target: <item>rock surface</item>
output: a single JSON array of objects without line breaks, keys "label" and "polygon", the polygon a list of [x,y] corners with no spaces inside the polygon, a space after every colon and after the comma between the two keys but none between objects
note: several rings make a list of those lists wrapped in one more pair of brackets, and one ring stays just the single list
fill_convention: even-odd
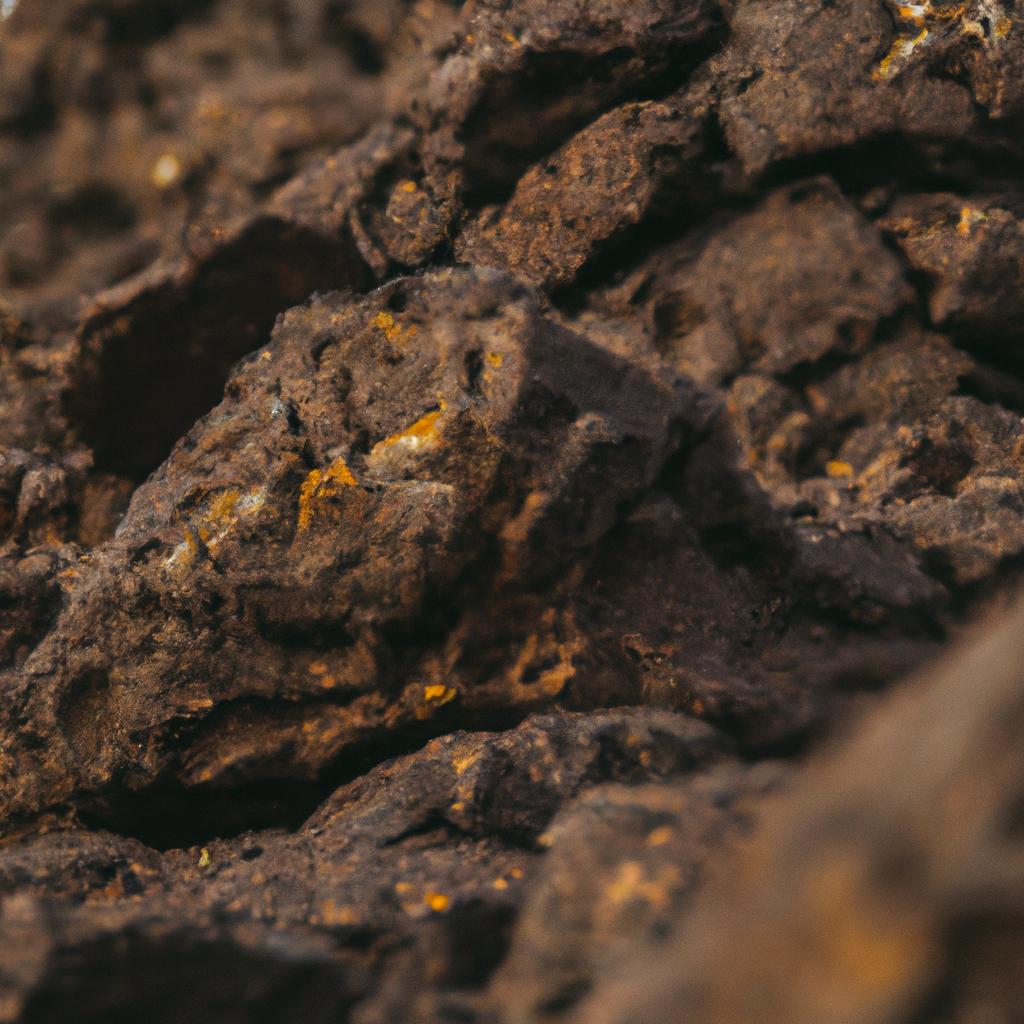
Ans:
[{"label": "rock surface", "polygon": [[948,652],[968,625],[1012,603],[1024,553],[1024,24],[1011,0],[590,0],[58,0],[19,0],[0,23],[0,1023],[144,1020],[432,1022],[804,1021],[822,1024],[1007,1024],[1022,1017],[1020,613],[969,655]]}]

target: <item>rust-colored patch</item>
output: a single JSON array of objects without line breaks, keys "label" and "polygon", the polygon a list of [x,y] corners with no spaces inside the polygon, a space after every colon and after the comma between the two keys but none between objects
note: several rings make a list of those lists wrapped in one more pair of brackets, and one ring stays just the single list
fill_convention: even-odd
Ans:
[{"label": "rust-colored patch", "polygon": [[343,457],[338,457],[325,470],[313,469],[304,481],[300,490],[299,502],[298,531],[303,532],[308,529],[312,522],[318,506],[322,503],[338,495],[347,487],[356,487],[358,483]]},{"label": "rust-colored patch", "polygon": [[424,899],[430,909],[436,913],[445,913],[449,908],[451,903],[450,899],[447,895],[440,893],[431,891],[426,893]]}]

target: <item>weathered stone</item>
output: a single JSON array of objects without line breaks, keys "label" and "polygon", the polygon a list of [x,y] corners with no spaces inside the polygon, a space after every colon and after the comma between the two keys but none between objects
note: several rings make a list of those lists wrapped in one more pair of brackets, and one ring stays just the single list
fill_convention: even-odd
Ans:
[{"label": "weathered stone", "polygon": [[[1024,540],[1021,321],[1022,30],[1009,0],[729,0],[187,0],[24,0],[0,5],[0,936],[0,1022],[351,1020],[353,1024],[651,1020],[912,1024],[1001,1024],[1020,1018],[1019,785],[1014,623],[989,656],[942,666],[946,641],[1017,588]],[[851,744],[803,758],[862,704],[875,716]],[[939,662],[903,696],[880,692],[929,658]]]}]

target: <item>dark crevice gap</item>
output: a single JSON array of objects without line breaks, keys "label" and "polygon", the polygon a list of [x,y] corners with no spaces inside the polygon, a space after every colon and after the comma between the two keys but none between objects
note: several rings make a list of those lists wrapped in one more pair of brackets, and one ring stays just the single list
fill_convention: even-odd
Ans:
[{"label": "dark crevice gap", "polygon": [[997,357],[983,360],[972,353],[974,365],[970,372],[959,378],[958,394],[974,398],[984,403],[1009,410],[1020,415],[1024,415],[1024,381],[1021,380],[1019,364],[1011,360],[1001,360]]},{"label": "dark crevice gap", "polygon": [[995,182],[1010,183],[1017,181],[1024,165],[1024,157],[993,142],[991,147],[972,142],[916,143],[898,135],[884,134],[849,145],[822,151],[809,156],[797,156],[781,160],[766,171],[757,182],[761,190],[774,188],[803,179],[825,174],[835,180],[847,195],[862,196],[879,187],[898,184],[902,192],[913,191],[930,192],[976,190],[985,187],[995,187]]},{"label": "dark crevice gap", "polygon": [[94,449],[96,470],[140,482],[162,463],[180,437],[220,400],[231,368],[240,358],[267,341],[277,315],[317,291],[366,285],[364,266],[351,247],[267,216],[251,224],[236,238],[187,273],[141,293],[133,302],[94,316],[81,330],[83,356],[75,383],[65,400],[66,412],[84,442]]},{"label": "dark crevice gap", "polygon": [[103,793],[82,802],[75,812],[80,824],[138,840],[153,848],[163,850],[192,847],[218,839],[228,839],[252,831],[272,829],[296,830],[338,789],[387,762],[419,751],[431,740],[456,731],[482,732],[507,731],[521,724],[530,712],[459,714],[454,710],[401,733],[384,733],[354,744],[312,779],[265,779],[231,787],[187,786],[169,779],[133,792]]},{"label": "dark crevice gap", "polygon": [[514,924],[517,916],[514,908],[479,900],[455,907],[448,923],[447,940],[452,948],[441,984],[456,990],[476,991],[483,988],[506,957],[511,945]]},{"label": "dark crevice gap", "polygon": [[[899,185],[901,191],[942,192],[999,191],[1019,181],[1024,165],[1024,155],[993,142],[991,148],[981,144],[912,144],[905,137],[885,135],[803,157],[794,157],[779,161],[756,179],[746,179],[735,166],[720,125],[712,113],[707,126],[708,177],[721,173],[722,187],[713,200],[685,204],[647,216],[638,225],[610,242],[591,258],[571,284],[553,290],[549,298],[559,310],[570,317],[583,310],[588,292],[627,276],[656,250],[690,238],[714,221],[751,210],[764,200],[765,192],[824,175],[834,180],[846,196],[859,201],[874,190]],[[924,280],[911,280],[925,309]],[[905,256],[890,239],[886,240],[906,266]],[[921,322],[928,323],[927,311]]]},{"label": "dark crevice gap", "polygon": [[349,1010],[360,993],[344,965],[329,957],[298,953],[283,957],[279,951],[251,946],[223,937],[210,937],[184,927],[154,934],[136,926],[115,934],[103,934],[55,949],[45,982],[35,986],[17,1018],[25,1024],[55,1024],[74,1020],[78,1024],[136,1024],[141,1020],[156,1024],[208,1020],[250,1021],[254,1024],[329,1024],[347,1020]]},{"label": "dark crevice gap", "polygon": [[217,839],[231,838],[248,832],[275,829],[296,830],[308,815],[316,784],[296,781],[264,781],[245,786],[214,791],[163,784],[135,792],[95,798],[78,811],[77,818],[82,825],[138,840],[147,846],[161,851],[195,846]]},{"label": "dark crevice gap", "polygon": [[[596,56],[566,51],[530,53],[525,67],[517,67],[507,75],[496,76],[460,130],[459,139],[465,146],[466,191],[464,201],[468,211],[508,201],[519,179],[530,166],[555,152],[574,135],[624,103],[664,99],[684,87],[698,67],[721,48],[728,34],[723,22],[703,38],[674,46],[654,56],[624,46]],[[628,75],[618,88],[608,88],[617,71],[641,59],[656,65],[643,75]],[[576,104],[571,113],[560,113],[558,100],[568,94],[593,97],[590,104]],[[552,83],[560,83],[561,90],[553,94]],[[492,134],[497,125],[501,135]]]},{"label": "dark crevice gap", "polygon": [[341,0],[329,0],[322,13],[322,25],[325,36],[347,56],[356,70],[365,76],[378,76],[385,70],[386,64],[385,54],[377,40],[354,18],[348,9],[349,5]]},{"label": "dark crevice gap", "polygon": [[399,845],[413,839],[432,839],[436,837],[439,845],[450,840],[457,840],[465,837],[468,833],[457,827],[446,818],[439,814],[431,814],[425,820],[386,840],[383,845],[387,847]]},{"label": "dark crevice gap", "polygon": [[[125,4],[109,5],[101,16],[105,24],[106,42],[112,47],[120,46],[131,47],[150,45],[170,34],[185,22],[200,19],[207,14],[212,5],[212,0],[151,0],[144,4]],[[91,28],[89,22],[95,17],[95,7],[87,6],[73,16],[69,27],[85,32]]]}]

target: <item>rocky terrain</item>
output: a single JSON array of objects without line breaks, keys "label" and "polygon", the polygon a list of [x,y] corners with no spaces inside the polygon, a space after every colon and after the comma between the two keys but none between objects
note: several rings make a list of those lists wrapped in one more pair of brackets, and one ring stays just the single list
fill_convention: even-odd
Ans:
[{"label": "rocky terrain", "polygon": [[351,1022],[355,1024],[1014,1024],[1024,1017],[1024,613],[1016,609],[1024,547],[1024,15],[1010,0],[23,0],[0,6],[0,1022]]}]

